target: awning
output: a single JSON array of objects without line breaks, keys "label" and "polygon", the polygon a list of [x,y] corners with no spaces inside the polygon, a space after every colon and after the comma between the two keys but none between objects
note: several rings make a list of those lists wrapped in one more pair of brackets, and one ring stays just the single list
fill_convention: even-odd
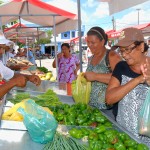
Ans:
[{"label": "awning", "polygon": [[4,25],[11,22],[21,18],[25,20],[42,26],[53,27],[56,25],[56,34],[58,34],[62,32],[68,31],[72,29],[72,30],[77,28],[78,21],[77,19],[77,15],[62,9],[56,7],[49,4],[43,2],[39,0],[12,0],[11,2],[5,3],[0,6],[0,16],[2,17],[1,21],[2,25]]},{"label": "awning", "polygon": [[[143,35],[145,36],[150,35],[150,23],[147,23],[143,24],[133,26],[130,26],[141,30],[142,30]],[[108,38],[118,38],[119,37],[121,32],[123,29],[119,30],[115,32],[113,32],[109,34],[108,33]]]}]

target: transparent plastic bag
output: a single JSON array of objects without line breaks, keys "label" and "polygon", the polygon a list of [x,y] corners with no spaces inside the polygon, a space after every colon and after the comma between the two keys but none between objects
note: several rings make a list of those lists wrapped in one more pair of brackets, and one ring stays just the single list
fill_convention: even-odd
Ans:
[{"label": "transparent plastic bag", "polygon": [[58,125],[58,124],[53,115],[50,114],[46,111],[40,106],[36,104],[33,100],[29,100],[25,102],[25,109],[24,109],[20,107],[17,111],[23,115],[23,121],[33,141],[40,143],[46,143],[53,140],[54,134],[55,136],[56,129]]},{"label": "transparent plastic bag", "polygon": [[144,135],[150,137],[150,89],[149,89],[145,100],[142,107],[140,112],[139,115],[138,122],[138,126],[139,134]]},{"label": "transparent plastic bag", "polygon": [[77,79],[73,81],[71,86],[72,88],[72,96],[76,104],[77,103],[81,103],[88,104],[90,99],[91,87],[91,82],[89,82],[84,78],[83,73],[80,73],[77,78]]}]

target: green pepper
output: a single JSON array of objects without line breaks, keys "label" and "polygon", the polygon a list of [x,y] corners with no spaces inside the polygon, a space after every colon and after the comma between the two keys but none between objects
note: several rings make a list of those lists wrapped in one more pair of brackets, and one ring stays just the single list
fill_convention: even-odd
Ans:
[{"label": "green pepper", "polygon": [[93,130],[97,133],[101,133],[106,131],[106,127],[104,125],[100,125],[98,126]]},{"label": "green pepper", "polygon": [[67,114],[70,116],[75,118],[77,115],[75,112],[71,111]]},{"label": "green pepper", "polygon": [[103,142],[106,141],[106,136],[103,134],[98,134],[99,138],[99,140]]},{"label": "green pepper", "polygon": [[126,139],[126,134],[122,132],[118,133],[119,140],[120,139],[123,143]]},{"label": "green pepper", "polygon": [[85,104],[81,103],[81,105],[79,102],[79,109],[82,111],[86,109],[87,108],[87,104]]},{"label": "green pepper", "polygon": [[96,132],[92,131],[89,133],[88,139],[91,140],[98,140],[98,134]]},{"label": "green pepper", "polygon": [[69,134],[73,137],[78,139],[82,139],[80,138],[84,137],[83,133],[80,129],[72,128],[73,129],[69,130]]},{"label": "green pepper", "polygon": [[106,143],[104,144],[103,145],[103,150],[115,150],[113,145]]},{"label": "green pepper", "polygon": [[118,142],[118,138],[117,135],[113,134],[109,136],[107,136],[107,139],[108,143],[113,144],[117,143]]},{"label": "green pepper", "polygon": [[77,124],[82,125],[83,123],[87,122],[87,118],[83,115],[78,115],[76,119]]},{"label": "green pepper", "polygon": [[101,149],[103,144],[102,143],[101,141],[97,141],[97,140],[94,141],[90,140],[89,142],[89,146],[91,150],[100,150]]},{"label": "green pepper", "polygon": [[102,148],[102,144],[103,145],[101,141],[96,141],[94,146],[93,150],[100,150]]},{"label": "green pepper", "polygon": [[149,148],[144,144],[140,143],[139,145],[138,143],[137,150],[149,150]]},{"label": "green pepper", "polygon": [[71,116],[68,116],[68,119],[67,119],[69,123],[70,121],[70,125],[75,125],[75,117]]},{"label": "green pepper", "polygon": [[124,141],[124,145],[127,147],[132,147],[136,145],[137,143],[133,140],[132,139]]},{"label": "green pepper", "polygon": [[107,120],[105,116],[99,115],[96,116],[96,121],[99,123],[105,123],[106,119]]},{"label": "green pepper", "polygon": [[117,150],[126,150],[126,148],[122,142],[118,142],[114,144],[114,148]]},{"label": "green pepper", "polygon": [[92,115],[90,117],[90,121],[95,122],[96,120],[96,116]]},{"label": "green pepper", "polygon": [[105,127],[111,128],[112,127],[112,123],[108,121],[107,120],[104,124]]},{"label": "green pepper", "polygon": [[59,113],[60,114],[58,114],[54,117],[56,117],[56,120],[61,121],[64,119],[64,115]]},{"label": "green pepper", "polygon": [[81,128],[81,130],[84,136],[88,136],[90,132],[89,129],[85,128]]},{"label": "green pepper", "polygon": [[126,150],[137,150],[134,148],[130,147]]}]

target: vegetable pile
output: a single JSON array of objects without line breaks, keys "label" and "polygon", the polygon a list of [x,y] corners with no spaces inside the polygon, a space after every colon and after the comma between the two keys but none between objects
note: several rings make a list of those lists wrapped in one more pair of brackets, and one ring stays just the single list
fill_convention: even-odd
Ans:
[{"label": "vegetable pile", "polygon": [[42,72],[47,73],[48,71],[48,69],[44,67],[37,67],[38,70]]},{"label": "vegetable pile", "polygon": [[86,150],[88,149],[87,146],[86,146],[82,144],[78,141],[71,137],[63,135],[57,132],[55,135],[55,136],[52,142],[47,143],[44,148],[43,150]]},{"label": "vegetable pile", "polygon": [[50,108],[53,112],[54,116],[59,123],[60,124],[68,125],[85,126],[91,126],[96,127],[97,125],[101,125],[103,124],[104,126],[111,127],[112,125],[110,121],[103,115],[102,114],[98,109],[94,108],[91,107],[85,104],[77,103],[79,104],[74,104],[70,106],[71,105],[65,104],[58,105],[55,107],[50,107]]},{"label": "vegetable pile", "polygon": [[31,99],[35,101],[35,103],[41,106],[45,107],[49,107],[56,106],[62,104],[62,103],[59,99],[57,95],[53,90],[49,89],[43,94],[35,96],[32,96],[28,93],[18,93],[12,98],[8,99],[8,101],[13,102],[11,103],[15,104],[23,100],[24,99],[30,98]]},{"label": "vegetable pile", "polygon": [[69,134],[73,137],[77,139],[79,139],[87,137],[89,146],[89,150],[149,150],[149,148],[145,145],[141,143],[142,144],[137,143],[137,142],[129,137],[126,133],[122,132],[120,132],[112,128],[109,128],[109,129],[103,125],[100,125],[93,129],[85,128],[72,128],[69,132]]}]

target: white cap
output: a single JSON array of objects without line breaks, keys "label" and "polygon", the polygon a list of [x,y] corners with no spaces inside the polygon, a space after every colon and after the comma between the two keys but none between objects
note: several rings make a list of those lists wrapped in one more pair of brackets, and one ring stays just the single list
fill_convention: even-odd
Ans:
[{"label": "white cap", "polygon": [[0,44],[5,44],[6,45],[10,43],[10,40],[7,40],[4,35],[2,31],[0,31]]}]

